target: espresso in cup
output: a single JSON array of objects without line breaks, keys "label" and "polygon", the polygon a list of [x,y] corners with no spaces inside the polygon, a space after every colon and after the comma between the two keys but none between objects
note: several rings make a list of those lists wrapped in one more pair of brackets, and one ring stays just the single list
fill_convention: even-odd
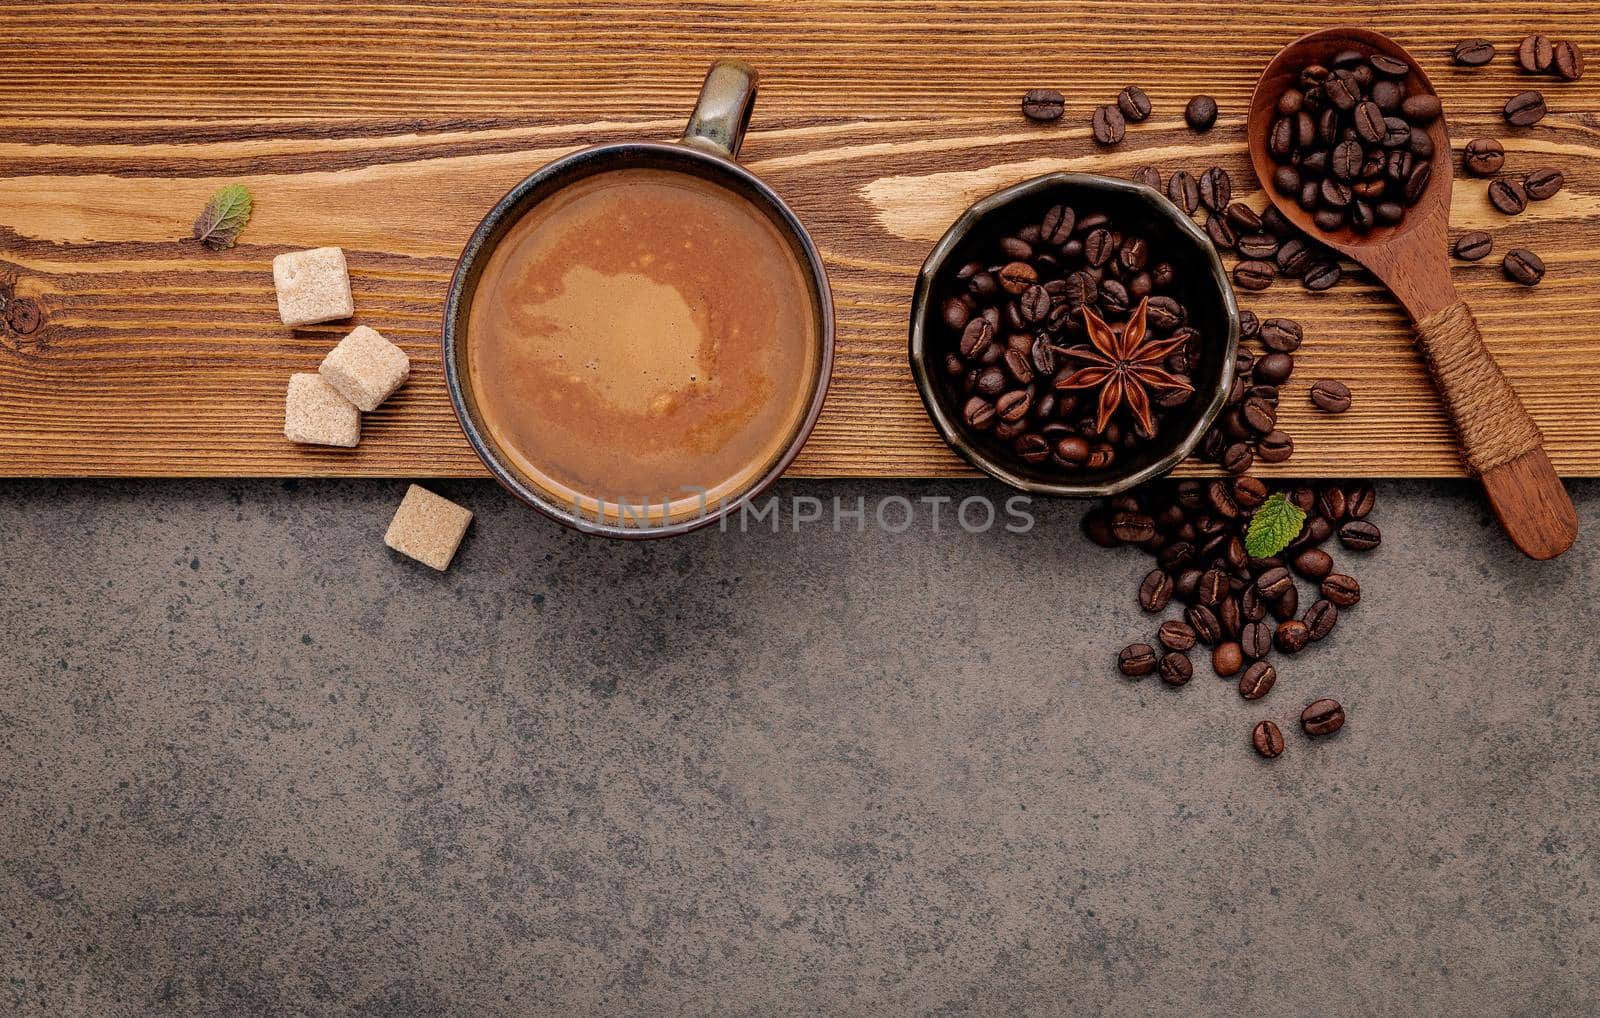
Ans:
[{"label": "espresso in cup", "polygon": [[713,179],[643,166],[617,169],[580,179],[539,204],[511,226],[488,257],[467,319],[473,343],[467,369],[483,426],[513,464],[559,502],[580,507],[715,502],[745,487],[784,453],[810,406],[821,343],[809,270],[762,208]]},{"label": "espresso in cup", "polygon": [[832,360],[833,310],[822,259],[792,211],[762,181],[735,162],[757,91],[757,73],[746,64],[727,60],[713,63],[682,138],[676,143],[628,142],[583,149],[544,167],[515,186],[486,216],[462,252],[447,302],[443,333],[446,381],[467,440],[500,482],[536,509],[570,526],[613,537],[658,537],[688,532],[737,511],[779,476],[799,452],[820,413]]}]

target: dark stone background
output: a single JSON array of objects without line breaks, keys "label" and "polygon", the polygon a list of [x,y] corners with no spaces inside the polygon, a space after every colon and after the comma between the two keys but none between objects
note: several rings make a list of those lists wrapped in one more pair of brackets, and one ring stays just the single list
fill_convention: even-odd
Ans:
[{"label": "dark stone background", "polygon": [[[848,533],[702,534],[668,543],[602,544],[547,524],[484,482],[435,485],[479,514],[452,572],[440,576],[391,554],[380,542],[403,482],[0,483],[0,1012],[18,1015],[375,1015],[649,1013],[1593,1014],[1600,977],[1600,640],[1596,640],[1600,483],[1574,484],[1585,534],[1564,559],[1537,565],[1513,553],[1468,484],[1383,484],[1377,516],[1388,542],[1351,564],[1367,597],[1328,641],[1289,663],[1270,697],[1250,705],[1205,668],[1182,690],[1116,676],[1115,650],[1155,628],[1133,600],[1144,557],[1092,548],[1077,532],[1079,505],[1039,504],[1033,533]],[[1001,494],[985,484],[788,483],[789,495]],[[1339,736],[1312,743],[1292,723],[1305,702],[1329,694],[1347,703],[1350,722]],[[1265,763],[1247,748],[1250,725],[1266,715],[1284,724],[1288,753]]]}]

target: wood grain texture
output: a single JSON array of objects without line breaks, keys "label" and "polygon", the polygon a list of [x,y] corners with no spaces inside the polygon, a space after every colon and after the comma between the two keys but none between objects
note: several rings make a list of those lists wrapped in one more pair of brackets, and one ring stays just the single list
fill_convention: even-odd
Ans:
[{"label": "wood grain texture", "polygon": [[[1543,430],[1554,465],[1565,475],[1600,475],[1600,333],[1592,301],[1600,272],[1600,71],[1575,84],[1519,76],[1511,58],[1517,38],[1534,28],[1600,55],[1600,2],[1570,2],[1539,11],[1509,2],[1287,4],[1078,0],[1070,3],[440,3],[7,3],[0,16],[0,273],[45,309],[45,325],[27,337],[0,329],[0,475],[477,475],[483,471],[458,431],[442,382],[436,331],[453,258],[483,212],[516,180],[553,157],[594,142],[677,135],[710,58],[736,55],[759,66],[764,82],[743,158],[792,204],[825,253],[840,318],[838,353],[828,406],[793,475],[939,475],[968,473],[927,422],[904,361],[912,278],[932,243],[968,202],[998,187],[1057,168],[1126,175],[1147,162],[1164,171],[1225,166],[1248,201],[1261,207],[1245,153],[1244,115],[1254,78],[1280,45],[1310,29],[1345,20],[1386,31],[1421,58],[1442,94],[1457,146],[1478,135],[1501,136],[1518,171],[1549,163],[1567,172],[1567,190],[1510,221],[1489,208],[1481,180],[1456,180],[1452,229],[1488,228],[1497,238],[1493,260],[1452,270],[1492,349]],[[1405,316],[1372,277],[1350,266],[1346,282],[1320,297],[1287,283],[1243,299],[1248,308],[1302,319],[1309,335],[1282,414],[1298,453],[1278,474],[1427,476],[1462,473],[1447,421],[1412,348]],[[282,395],[290,372],[310,369],[351,324],[373,325],[412,354],[413,381],[367,422],[357,451],[294,448],[281,438]],[[276,322],[269,260],[285,250],[335,244],[347,249],[358,310],[354,322],[289,331]],[[258,210],[238,249],[216,254],[185,240],[194,215],[217,186],[235,180],[251,186]],[[1087,134],[1088,114],[1130,81],[1146,88],[1157,111],[1115,150],[1099,151]],[[1550,267],[1545,283],[1530,292],[1501,280],[1497,256],[1514,245],[1536,248]],[[1015,112],[1022,91],[1043,84],[1064,89],[1069,109],[1061,124],[1035,128]],[[1355,389],[1356,409],[1337,419],[1316,414],[1303,391],[1317,377],[1342,377]],[[1553,113],[1533,129],[1507,129],[1497,110],[1524,87],[1542,87]],[[1444,54],[1456,40],[1482,35],[1502,51],[1487,69],[1454,69]],[[1216,96],[1224,116],[1205,137],[1182,128],[1181,107],[1197,90]]]}]

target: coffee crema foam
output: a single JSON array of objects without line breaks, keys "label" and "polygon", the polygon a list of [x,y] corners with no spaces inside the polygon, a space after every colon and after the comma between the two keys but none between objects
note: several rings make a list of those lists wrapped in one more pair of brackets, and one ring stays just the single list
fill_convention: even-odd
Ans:
[{"label": "coffee crema foam", "polygon": [[622,523],[621,501],[655,524],[688,518],[743,490],[782,456],[810,408],[821,350],[820,325],[806,265],[760,208],[716,182],[666,169],[611,170],[577,182],[543,201],[514,224],[490,254],[476,287],[468,318],[467,375],[484,428],[509,461],[556,502],[591,520]]}]

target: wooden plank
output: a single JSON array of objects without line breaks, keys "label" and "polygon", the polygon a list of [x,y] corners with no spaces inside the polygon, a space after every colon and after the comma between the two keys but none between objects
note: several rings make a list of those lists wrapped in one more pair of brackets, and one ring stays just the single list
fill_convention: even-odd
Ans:
[{"label": "wooden plank", "polygon": [[[1073,168],[1126,176],[1147,161],[1169,171],[1223,165],[1249,193],[1242,116],[1255,75],[1280,45],[1303,31],[1345,19],[1386,31],[1423,58],[1442,91],[1457,144],[1480,134],[1504,137],[1515,169],[1550,163],[1567,171],[1568,190],[1511,221],[1489,209],[1481,181],[1457,182],[1454,226],[1494,231],[1498,251],[1530,245],[1551,265],[1546,283],[1528,292],[1502,281],[1495,261],[1455,270],[1490,344],[1545,432],[1554,464],[1566,475],[1600,475],[1600,330],[1590,305],[1600,271],[1600,71],[1573,85],[1516,74],[1512,54],[1520,33],[1535,28],[1600,53],[1600,2],[1566,2],[1528,22],[1527,6],[1508,2],[1287,4],[1079,0],[1069,3],[439,3],[9,3],[0,19],[0,272],[45,308],[46,325],[27,338],[0,332],[0,475],[479,475],[481,468],[460,436],[442,384],[437,346],[438,314],[455,255],[482,212],[517,179],[557,155],[597,141],[675,136],[710,58],[738,54],[765,75],[745,160],[791,202],[826,254],[840,316],[838,361],[827,410],[792,474],[937,476],[967,473],[928,425],[903,360],[912,277],[934,239],[974,197],[1041,172]],[[1299,450],[1280,474],[1455,475],[1462,468],[1396,305],[1363,272],[1321,297],[1282,283],[1244,305],[1304,321],[1309,335],[1282,417]],[[311,369],[348,324],[289,331],[275,321],[269,259],[285,249],[342,244],[351,263],[358,318],[402,343],[415,360],[414,381],[368,422],[358,451],[300,450],[281,439],[281,395],[290,371]],[[257,213],[238,250],[213,254],[185,241],[193,216],[218,185],[243,181],[257,193]],[[1086,131],[1089,111],[1131,81],[1150,93],[1157,113],[1114,151],[1098,151]],[[1032,127],[1015,113],[1021,91],[1042,84],[1064,89],[1069,111],[1060,126]],[[1507,130],[1495,111],[1523,87],[1542,87],[1554,112],[1535,129]],[[1337,420],[1311,411],[1303,387],[1326,375],[1349,381],[1358,406]],[[1197,90],[1216,96],[1224,114],[1213,133],[1196,137],[1181,126],[1181,106]],[[1502,51],[1488,69],[1453,69],[1444,54],[1457,39],[1490,37]]]}]

